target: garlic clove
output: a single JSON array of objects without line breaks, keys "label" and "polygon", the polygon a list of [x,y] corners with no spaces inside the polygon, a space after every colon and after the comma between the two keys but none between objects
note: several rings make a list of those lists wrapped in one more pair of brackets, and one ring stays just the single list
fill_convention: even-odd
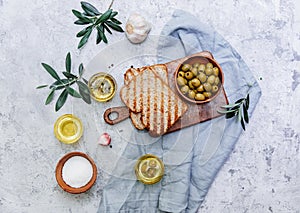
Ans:
[{"label": "garlic clove", "polygon": [[126,24],[126,28],[125,32],[128,39],[133,43],[139,43],[143,42],[146,38],[151,29],[151,24],[145,20],[145,18],[140,15],[136,13],[134,13],[129,16],[129,17]]},{"label": "garlic clove", "polygon": [[111,142],[111,138],[109,134],[108,133],[104,133],[99,137],[98,141],[98,145],[99,144],[103,146],[108,146]]}]

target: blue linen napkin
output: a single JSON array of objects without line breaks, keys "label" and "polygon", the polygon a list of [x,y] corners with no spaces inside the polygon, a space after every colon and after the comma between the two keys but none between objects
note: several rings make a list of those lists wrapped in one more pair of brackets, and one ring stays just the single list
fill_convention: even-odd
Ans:
[{"label": "blue linen napkin", "polygon": [[[198,124],[164,136],[154,143],[147,145],[128,144],[123,154],[123,158],[135,160],[140,156],[147,153],[155,154],[162,159],[165,165],[165,174],[159,183],[152,185],[145,185],[134,179],[133,162],[125,167],[129,169],[124,169],[124,161],[120,160],[116,168],[123,168],[122,176],[112,177],[104,189],[98,212],[196,212],[203,201],[213,180],[233,149],[242,131],[240,124],[234,118],[227,120],[222,116],[213,120]],[[223,69],[225,81],[224,87],[230,103],[249,94],[250,94],[249,116],[250,118],[261,95],[261,91],[257,82],[249,69],[238,53],[233,49],[229,43],[212,28],[201,22],[191,14],[181,10],[176,10],[171,19],[165,26],[162,31],[158,47],[159,64],[165,62],[201,51],[210,50]],[[134,139],[139,140],[136,135],[132,135]]]}]

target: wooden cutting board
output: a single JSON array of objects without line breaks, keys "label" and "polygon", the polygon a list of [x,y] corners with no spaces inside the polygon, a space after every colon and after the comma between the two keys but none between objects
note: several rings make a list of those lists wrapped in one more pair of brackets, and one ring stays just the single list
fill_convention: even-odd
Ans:
[{"label": "wooden cutting board", "polygon": [[[188,109],[184,115],[166,132],[168,133],[173,132],[189,126],[191,126],[223,115],[216,111],[222,106],[228,104],[228,100],[224,89],[222,86],[220,93],[211,101],[207,103],[201,104],[194,104],[187,101]],[[165,64],[168,69],[168,75],[169,85],[172,90],[177,94],[178,94],[176,90],[174,82],[175,82],[175,77],[174,73],[175,73],[177,67],[184,61],[191,57],[198,56],[203,56],[213,58],[212,53],[204,51],[186,57],[169,62]],[[129,109],[125,106],[120,107],[115,107],[107,109],[104,114],[104,120],[109,124],[113,125],[122,121],[129,118]],[[117,113],[117,117],[115,119],[111,119],[110,115],[113,113]]]}]

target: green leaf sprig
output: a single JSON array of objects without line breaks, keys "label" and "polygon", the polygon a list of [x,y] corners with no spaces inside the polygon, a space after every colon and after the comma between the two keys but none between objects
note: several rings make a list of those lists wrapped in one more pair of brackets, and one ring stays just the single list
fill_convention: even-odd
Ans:
[{"label": "green leaf sprig", "polygon": [[219,113],[224,114],[225,114],[226,119],[233,118],[231,117],[237,116],[237,121],[240,122],[243,129],[244,131],[245,129],[245,123],[248,123],[249,121],[248,111],[250,102],[250,99],[249,92],[246,97],[238,100],[233,104],[231,104],[222,106],[220,107],[226,110],[218,110]]},{"label": "green leaf sprig", "polygon": [[[65,68],[66,70],[62,72],[64,78],[60,78],[57,72],[49,65],[45,63],[42,63],[43,68],[55,79],[55,82],[50,85],[42,85],[37,87],[37,89],[45,88],[49,86],[50,92],[44,104],[47,105],[54,99],[55,92],[62,90],[62,91],[57,100],[55,107],[55,111],[59,111],[65,103],[69,95],[75,98],[82,98],[86,103],[90,104],[91,100],[90,93],[87,84],[87,80],[82,77],[84,69],[82,62],[79,66],[78,71],[78,76],[71,73],[71,55],[72,54],[68,53],[65,60]],[[76,83],[77,84],[79,92],[78,92],[73,88],[71,86]]]},{"label": "green leaf sprig", "polygon": [[79,11],[73,9],[72,11],[74,15],[79,19],[74,22],[74,24],[79,25],[89,25],[75,35],[78,37],[82,37],[78,45],[78,49],[79,49],[85,45],[94,29],[96,29],[97,33],[96,45],[97,44],[98,44],[102,41],[105,43],[109,43],[105,34],[107,32],[111,34],[112,34],[112,30],[120,32],[124,32],[124,31],[120,25],[123,24],[118,20],[116,18],[118,12],[114,11],[110,8],[112,4],[110,5],[109,9],[105,12],[103,14],[98,11],[94,6],[87,2],[81,2],[81,6],[83,10],[83,12],[79,12]]}]

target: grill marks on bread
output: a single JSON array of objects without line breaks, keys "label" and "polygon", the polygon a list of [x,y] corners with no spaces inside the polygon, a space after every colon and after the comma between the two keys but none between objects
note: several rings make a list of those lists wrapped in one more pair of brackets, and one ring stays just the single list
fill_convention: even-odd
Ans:
[{"label": "grill marks on bread", "polygon": [[[164,134],[183,114],[187,109],[186,104],[178,98],[176,94],[172,92],[168,86],[154,73],[154,68],[148,67],[134,77],[121,89],[120,93],[122,101],[124,102],[131,111],[132,119],[141,118],[142,124],[149,130],[149,134],[153,136],[158,136]],[[128,90],[132,90],[133,92],[128,92]],[[138,97],[142,97],[140,101]],[[141,113],[141,116],[136,114]],[[142,89],[137,89],[139,87]],[[127,96],[130,94],[131,96]]]},{"label": "grill marks on bread", "polygon": [[[161,80],[167,84],[168,84],[168,76],[167,69],[166,65],[162,64],[158,64],[149,67]],[[136,75],[137,75],[144,71],[148,67],[146,67],[141,68],[132,68],[128,69],[124,75],[124,82],[126,86]],[[130,113],[130,117],[133,124],[137,129],[141,130],[145,129],[145,125],[143,124],[142,117],[139,113],[131,112]],[[141,94],[137,96],[136,107],[138,112],[140,110],[141,105],[141,101],[144,97],[145,100],[145,98],[141,92],[141,87],[136,87],[136,94]],[[136,85],[144,85],[143,80],[144,79],[138,79],[136,83]]]}]

